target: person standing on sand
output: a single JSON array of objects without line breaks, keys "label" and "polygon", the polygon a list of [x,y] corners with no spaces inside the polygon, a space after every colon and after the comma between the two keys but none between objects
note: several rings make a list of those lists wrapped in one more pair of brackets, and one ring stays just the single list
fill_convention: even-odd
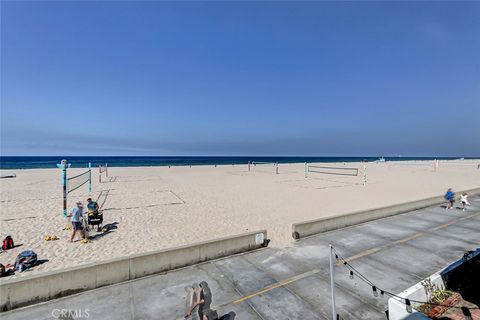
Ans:
[{"label": "person standing on sand", "polygon": [[449,188],[446,193],[444,197],[447,200],[446,209],[453,209],[453,208],[455,201],[455,194],[452,189],[453,188]]},{"label": "person standing on sand", "polygon": [[[98,215],[99,211],[99,206],[97,202],[92,200],[92,198],[88,198],[87,201],[87,205],[88,215],[89,217],[93,215]],[[100,230],[100,224],[98,224],[97,227],[97,232],[101,231]]]},{"label": "person standing on sand", "polygon": [[89,212],[97,212],[99,208],[99,207],[96,201],[93,201],[92,198],[88,198],[87,201],[87,208]]},{"label": "person standing on sand", "polygon": [[83,241],[84,239],[85,241],[85,234],[82,226],[83,216],[83,206],[82,202],[79,201],[76,203],[77,207],[73,208],[71,212],[67,217],[70,217],[70,220],[72,224],[72,235],[70,241],[71,242],[73,242],[73,240],[77,232],[78,231],[79,231]]}]

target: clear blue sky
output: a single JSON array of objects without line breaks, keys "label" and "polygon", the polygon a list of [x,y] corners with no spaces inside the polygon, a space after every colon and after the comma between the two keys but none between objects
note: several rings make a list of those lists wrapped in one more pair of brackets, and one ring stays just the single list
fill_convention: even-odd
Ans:
[{"label": "clear blue sky", "polygon": [[182,2],[15,2],[1,1],[1,155],[343,155],[480,156],[480,2]]}]

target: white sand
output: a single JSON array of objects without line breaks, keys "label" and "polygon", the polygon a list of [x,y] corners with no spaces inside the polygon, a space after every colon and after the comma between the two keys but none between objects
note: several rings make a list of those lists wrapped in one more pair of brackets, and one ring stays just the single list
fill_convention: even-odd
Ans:
[{"label": "white sand", "polygon": [[[70,231],[61,231],[66,223],[62,213],[62,196],[60,169],[4,170],[1,174],[16,173],[17,178],[1,179],[1,216],[0,237],[11,235],[16,243],[22,246],[0,254],[1,264],[13,263],[18,253],[23,250],[31,249],[38,253],[39,259],[48,259],[45,263],[17,276],[64,268],[90,262],[197,242],[266,228],[272,245],[285,245],[291,242],[291,224],[297,222],[400,203],[443,194],[448,187],[463,190],[480,186],[480,171],[477,167],[478,160],[461,161],[441,162],[438,171],[433,170],[432,162],[369,163],[367,167],[368,186],[363,186],[363,176],[351,177],[327,175],[312,175],[307,179],[303,178],[304,164],[279,165],[280,174],[275,175],[273,166],[256,166],[248,173],[247,166],[153,167],[109,168],[111,181],[99,184],[96,170],[93,175],[94,181],[92,198],[100,197],[99,201],[104,213],[104,224],[117,223],[117,228],[88,244],[69,243]],[[79,199],[85,202],[89,191],[85,186],[69,195],[69,209]],[[48,234],[58,235],[60,240],[47,242],[43,238]],[[71,168],[68,175],[73,176],[83,170]],[[363,168],[361,163],[347,163],[348,167]],[[324,164],[331,166],[342,164]]]}]

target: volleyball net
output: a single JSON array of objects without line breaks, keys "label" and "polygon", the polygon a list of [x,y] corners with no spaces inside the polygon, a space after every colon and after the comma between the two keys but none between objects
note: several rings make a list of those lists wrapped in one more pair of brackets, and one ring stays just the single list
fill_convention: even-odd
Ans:
[{"label": "volleyball net", "polygon": [[89,192],[91,192],[91,168],[88,169],[88,170],[82,173],[75,176],[68,178],[67,176],[67,192],[70,193],[76,190],[82,186],[88,183],[89,183]]},{"label": "volleyball net", "polygon": [[63,205],[63,211],[64,217],[67,217],[67,199],[69,194],[83,186],[88,183],[88,192],[92,194],[92,189],[91,162],[88,163],[88,170],[74,176],[69,177],[67,172],[71,165],[66,161],[68,160],[64,159],[56,166],[62,170],[62,179],[63,201],[62,199]]},{"label": "volleyball net", "polygon": [[108,165],[106,162],[104,166],[101,165],[103,164],[99,164],[99,183],[103,182],[102,181],[102,174],[105,173],[105,177],[108,177]]},{"label": "volleyball net", "polygon": [[249,161],[248,164],[248,171],[252,171],[254,169],[260,169],[263,171],[271,171],[277,174],[279,173],[278,166],[278,162],[271,162],[253,161]]},{"label": "volleyball net", "polygon": [[307,178],[309,173],[320,174],[334,175],[345,176],[359,176],[359,170],[358,168],[350,167],[339,167],[325,166],[306,164],[305,167],[305,174]]}]

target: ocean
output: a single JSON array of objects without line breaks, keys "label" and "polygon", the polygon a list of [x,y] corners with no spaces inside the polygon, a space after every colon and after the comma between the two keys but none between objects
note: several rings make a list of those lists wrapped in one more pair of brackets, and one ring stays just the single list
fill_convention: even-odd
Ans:
[{"label": "ocean", "polygon": [[[267,162],[290,163],[319,162],[356,162],[365,160],[370,161],[378,160],[381,157],[346,157],[324,156],[320,157],[304,156],[0,156],[0,169],[23,169],[46,168],[56,168],[56,164],[65,158],[75,168],[87,167],[89,161],[93,167],[107,163],[109,167],[155,166],[223,165],[231,165],[246,164],[250,161]],[[386,161],[429,160],[437,159],[444,160],[453,160],[459,158],[453,157],[385,157]]]}]

